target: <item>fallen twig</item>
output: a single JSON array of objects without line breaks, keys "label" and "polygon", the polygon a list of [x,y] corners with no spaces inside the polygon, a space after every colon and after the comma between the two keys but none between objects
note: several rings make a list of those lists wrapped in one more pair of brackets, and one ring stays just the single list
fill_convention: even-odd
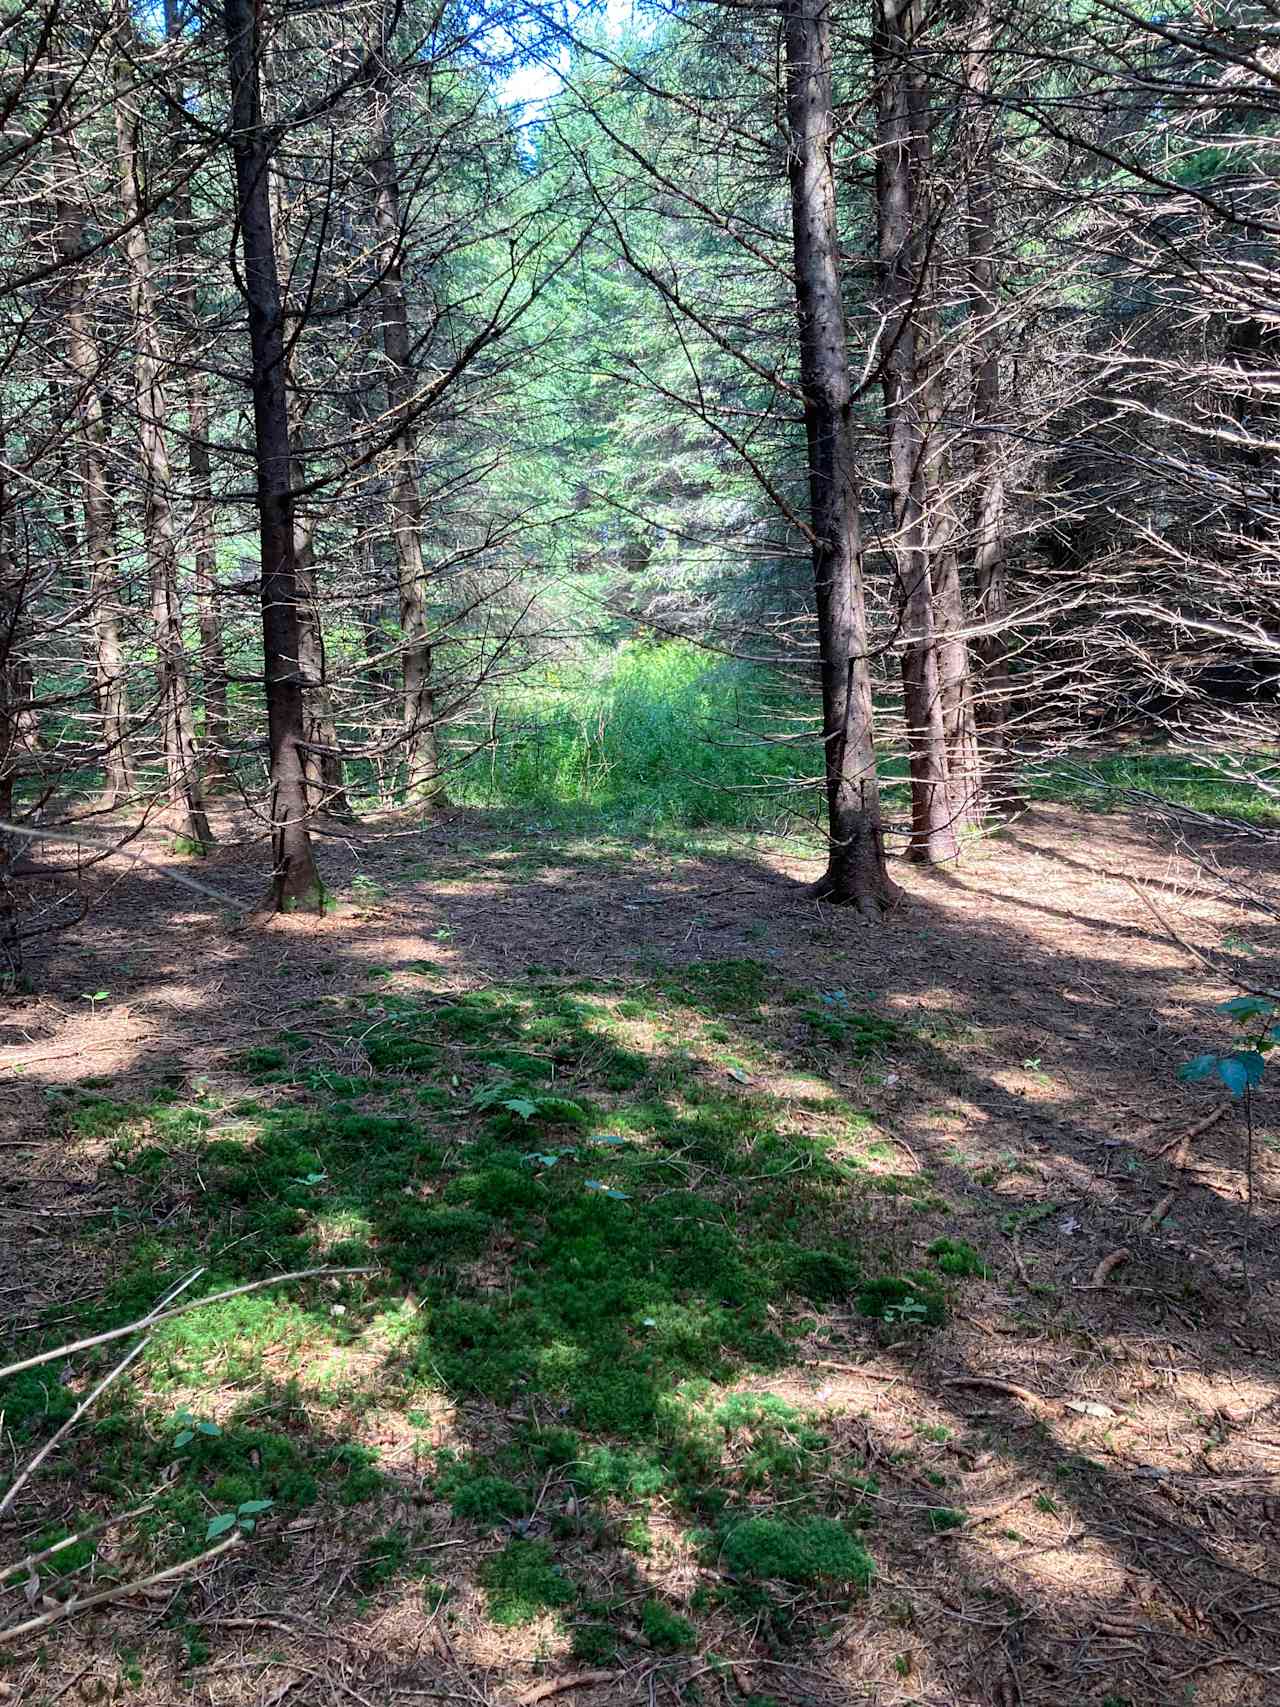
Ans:
[{"label": "fallen twig", "polygon": [[30,1574],[36,1566],[59,1553],[116,1525],[143,1514],[152,1509],[153,1501],[149,1500],[128,1511],[106,1518],[29,1555],[9,1566],[0,1565],[0,1583],[20,1573]]},{"label": "fallen twig", "polygon": [[1162,1158],[1172,1151],[1177,1152],[1171,1165],[1180,1170],[1187,1166],[1189,1143],[1223,1119],[1229,1108],[1229,1103],[1222,1103],[1202,1119],[1194,1124],[1183,1133],[1148,1154],[1154,1159]]},{"label": "fallen twig", "polygon": [[80,1599],[76,1597],[45,1613],[0,1631],[0,1646],[4,1646],[36,1633],[65,1618],[123,1598],[153,1585],[182,1576],[224,1554],[241,1543],[242,1535],[237,1531],[228,1538],[204,1553],[141,1579]]},{"label": "fallen twig", "polygon": [[122,1327],[58,1347],[0,1369],[0,1380],[57,1359],[126,1337],[146,1327],[159,1324],[210,1304],[246,1294],[270,1286],[308,1278],[373,1274],[378,1271],[373,1267],[332,1268],[323,1267],[299,1271],[292,1271],[210,1295],[158,1313]]},{"label": "fallen twig", "polygon": [[1043,1407],[1053,1402],[1031,1390],[1013,1383],[991,1376],[952,1377],[943,1382],[943,1386],[995,1391],[1020,1400],[1034,1407]]},{"label": "fallen twig", "polygon": [[[51,1438],[41,1446],[15,1478],[0,1502],[0,1519],[10,1511],[18,1494],[39,1467],[103,1393],[151,1343],[153,1337],[148,1333],[138,1344],[129,1350],[93,1388]],[[154,1310],[137,1325],[140,1331],[150,1326],[163,1312],[166,1306],[199,1278],[205,1269],[198,1268],[166,1293]]]},{"label": "fallen twig", "polygon": [[531,1707],[535,1704],[572,1688],[593,1686],[617,1681],[623,1674],[617,1671],[596,1670],[569,1674],[543,1682],[526,1690],[514,1697],[516,1707]]}]

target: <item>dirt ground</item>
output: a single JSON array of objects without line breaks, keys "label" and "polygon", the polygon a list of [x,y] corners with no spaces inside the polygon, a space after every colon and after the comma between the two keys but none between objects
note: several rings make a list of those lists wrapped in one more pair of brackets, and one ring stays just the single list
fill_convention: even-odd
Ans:
[{"label": "dirt ground", "polygon": [[[392,821],[326,837],[325,875],[351,903],[326,919],[240,924],[234,912],[260,889],[260,847],[224,847],[194,872],[227,901],[178,887],[165,867],[112,862],[85,877],[86,917],[38,946],[35,997],[1,1011],[0,1303],[12,1355],[102,1280],[74,1229],[126,1190],[96,1147],[48,1139],[49,1102],[90,1075],[137,1095],[177,1062],[189,1081],[225,1082],[231,1052],[307,1020],[302,1005],[369,968],[432,963],[442,987],[478,991],[537,965],[543,977],[623,979],[643,965],[752,959],[812,988],[866,992],[913,1029],[892,1070],[856,1081],[833,1059],[827,1078],[867,1109],[900,1174],[927,1173],[941,1208],[896,1229],[905,1245],[944,1235],[971,1240],[991,1265],[941,1329],[897,1340],[861,1316],[835,1313],[768,1389],[820,1415],[830,1439],[874,1472],[871,1589],[831,1614],[805,1646],[778,1657],[737,1624],[695,1654],[644,1652],[594,1670],[570,1659],[550,1628],[516,1635],[486,1625],[464,1566],[469,1539],[443,1508],[427,1508],[442,1575],[459,1589],[448,1624],[394,1582],[353,1606],[340,1598],[349,1543],[321,1523],[298,1527],[287,1577],[245,1576],[233,1559],[210,1565],[203,1603],[210,1655],[186,1673],[142,1663],[138,1681],[102,1656],[162,1649],[170,1585],[143,1591],[5,1649],[2,1628],[30,1615],[19,1584],[0,1609],[0,1701],[251,1704],[564,1701],[590,1707],[675,1700],[1069,1707],[1280,1703],[1280,1226],[1280,1137],[1273,1089],[1257,1095],[1251,1208],[1242,1111],[1211,1084],[1179,1083],[1178,1064],[1229,1036],[1215,1005],[1247,985],[1280,984],[1280,896],[1273,840],[1183,841],[1140,821],[1048,807],[1031,811],[946,872],[898,868],[910,905],[878,930],[805,897],[814,866],[757,844],[704,856],[528,829],[515,835],[460,812],[423,831]],[[789,1060],[783,1035],[756,1080],[812,1121],[823,1074]],[[697,1583],[698,1558],[676,1542],[662,1558],[666,1589]],[[16,1559],[48,1514],[25,1503],[0,1552]],[[937,1505],[941,1475],[963,1520],[932,1531],[915,1519]],[[394,1462],[396,1419],[382,1418],[383,1449]]]}]

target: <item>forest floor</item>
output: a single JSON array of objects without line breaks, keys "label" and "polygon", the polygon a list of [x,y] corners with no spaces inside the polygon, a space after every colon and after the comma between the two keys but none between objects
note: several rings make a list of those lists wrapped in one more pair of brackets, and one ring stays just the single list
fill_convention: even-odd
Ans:
[{"label": "forest floor", "polygon": [[[1139,820],[1046,805],[970,850],[956,871],[897,870],[911,904],[880,930],[805,898],[814,863],[761,842],[672,847],[456,812],[425,828],[392,818],[326,840],[325,871],[342,903],[329,917],[250,923],[156,869],[114,862],[86,878],[92,907],[37,968],[42,994],[0,1013],[3,1100],[0,1295],[12,1357],[136,1320],[199,1265],[190,1296],[322,1264],[377,1272],[292,1282],[196,1310],[165,1325],[37,1472],[0,1528],[0,1558],[15,1560],[107,1517],[133,1515],[9,1580],[0,1615],[0,1701],[256,1706],[435,1702],[953,1704],[1136,1707],[1280,1702],[1280,1134],[1271,1093],[1258,1097],[1254,1208],[1248,1213],[1242,1113],[1210,1085],[1179,1083],[1178,1064],[1228,1038],[1229,969],[1274,988],[1280,948],[1272,849],[1245,839],[1171,850]],[[132,1341],[45,1365],[0,1385],[6,1453],[20,1466]],[[239,1536],[239,1544],[192,1571],[5,1643],[3,1629]],[[261,889],[261,847],[227,847],[189,870],[243,904]]]}]

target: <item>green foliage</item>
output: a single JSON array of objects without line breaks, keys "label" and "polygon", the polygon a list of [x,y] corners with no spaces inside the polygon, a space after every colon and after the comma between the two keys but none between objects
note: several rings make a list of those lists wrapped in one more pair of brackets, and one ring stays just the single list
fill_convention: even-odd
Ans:
[{"label": "green foliage", "polygon": [[1280,1010],[1272,1000],[1258,996],[1241,996],[1219,1004],[1218,1011],[1228,1015],[1235,1022],[1241,1045],[1226,1053],[1203,1053],[1180,1066],[1179,1077],[1185,1081],[1194,1082],[1213,1076],[1219,1078],[1234,1098],[1243,1098],[1260,1084],[1266,1067],[1266,1055],[1280,1043],[1280,1025],[1273,1023]]},{"label": "green foliage", "polygon": [[866,1282],[858,1293],[858,1307],[863,1315],[899,1327],[938,1326],[946,1319],[945,1302],[933,1277],[918,1271],[906,1276],[881,1276]]},{"label": "green foliage", "polygon": [[796,1520],[753,1516],[728,1529],[721,1540],[720,1555],[725,1565],[737,1574],[755,1579],[778,1579],[804,1586],[826,1581],[846,1583],[865,1589],[874,1573],[871,1559],[859,1541],[835,1520],[818,1517]]},{"label": "green foliage", "polygon": [[607,1625],[592,1623],[575,1626],[571,1640],[571,1654],[575,1660],[590,1666],[603,1666],[612,1662],[616,1655],[618,1642],[617,1634]]},{"label": "green foliage", "polygon": [[928,1252],[943,1273],[955,1277],[987,1278],[988,1270],[978,1251],[966,1241],[941,1237],[928,1246]]},{"label": "green foliage", "polygon": [[648,1599],[644,1604],[641,1615],[641,1627],[650,1646],[661,1652],[672,1653],[693,1648],[697,1640],[697,1632],[692,1624],[656,1599]]},{"label": "green foliage", "polygon": [[812,707],[799,695],[785,693],[762,671],[717,659],[682,640],[659,644],[637,640],[613,652],[546,669],[539,681],[527,676],[503,701],[507,729],[490,764],[463,772],[460,791],[467,800],[543,813],[576,809],[603,815],[617,824],[648,828],[763,825],[777,810],[777,799],[755,793],[764,782],[775,786],[817,778],[813,755],[800,745],[780,747],[750,740],[753,728],[769,729],[786,715],[812,717]]},{"label": "green foliage", "polygon": [[514,1539],[502,1552],[493,1555],[479,1568],[479,1580],[486,1593],[489,1615],[495,1623],[504,1626],[516,1626],[531,1622],[542,1613],[570,1604],[578,1595],[574,1585],[563,1576],[545,1543]]},{"label": "green foliage", "polygon": [[803,1006],[802,1015],[814,1036],[841,1048],[860,1061],[878,1057],[901,1040],[901,1028],[893,1019],[852,1003],[844,990],[820,992],[817,1002]]},{"label": "green foliage", "polygon": [[458,1460],[449,1455],[442,1455],[437,1487],[440,1496],[450,1502],[454,1515],[484,1525],[493,1525],[505,1519],[523,1516],[531,1509],[531,1500],[527,1492],[510,1481],[489,1471],[475,1460]]},{"label": "green foliage", "polygon": [[1211,759],[1198,760],[1185,755],[1140,749],[1135,749],[1083,765],[1069,764],[1045,769],[1028,777],[1028,791],[1033,797],[1060,800],[1095,808],[1128,810],[1127,790],[1137,790],[1177,806],[1260,825],[1280,825],[1280,811],[1275,798],[1214,764]]}]

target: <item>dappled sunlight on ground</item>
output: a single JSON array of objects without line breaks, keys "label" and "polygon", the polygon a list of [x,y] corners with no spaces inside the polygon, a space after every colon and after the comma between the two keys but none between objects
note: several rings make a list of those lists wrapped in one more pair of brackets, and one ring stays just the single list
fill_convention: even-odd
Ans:
[{"label": "dappled sunlight on ground", "polygon": [[[147,1495],[156,1507],[79,1563],[81,1589],[200,1551],[210,1517],[267,1499],[247,1544],[151,1601],[135,1595],[50,1634],[42,1690],[86,1674],[147,1704],[518,1699],[554,1683],[557,1699],[1007,1704],[1265,1704],[1280,1694],[1280,1603],[1266,1554],[1280,1495],[1276,1153],[1260,1141],[1251,1215],[1234,1110],[1178,1144],[1215,1107],[1212,1092],[1178,1084],[1178,1062],[1222,1040],[1225,982],[1168,935],[1142,894],[1202,956],[1245,939],[1251,978],[1273,983],[1279,937],[1271,916],[1154,847],[1139,825],[1038,810],[946,872],[903,872],[912,907],[877,932],[803,897],[806,862],[758,843],[732,853],[500,834],[466,813],[381,840],[376,824],[325,850],[340,905],[328,916],[233,929],[154,873],[112,891],[43,970],[45,996],[3,1016],[12,1216],[31,1232],[0,1266],[15,1346],[131,1321],[198,1263],[210,1289],[307,1266],[378,1267],[214,1305],[172,1323],[44,1471],[3,1556]],[[21,1461],[91,1381],[87,1364],[0,1398]],[[258,875],[228,849],[208,862],[217,887],[257,897]],[[180,1412],[214,1429],[181,1446]]]}]

